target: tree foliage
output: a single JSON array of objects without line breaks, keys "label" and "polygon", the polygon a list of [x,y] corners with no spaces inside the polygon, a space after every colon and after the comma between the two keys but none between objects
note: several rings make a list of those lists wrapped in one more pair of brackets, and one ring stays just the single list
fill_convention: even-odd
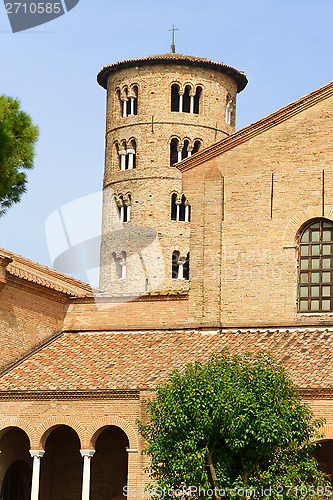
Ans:
[{"label": "tree foliage", "polygon": [[33,168],[34,144],[38,137],[38,128],[32,124],[30,116],[24,112],[20,110],[20,103],[18,100],[1,95],[0,98],[0,216],[4,214],[11,205],[19,201],[22,194],[26,188],[26,174],[21,170]]},{"label": "tree foliage", "polygon": [[140,431],[147,443],[145,452],[150,458],[149,472],[153,481],[155,493],[172,489],[185,488],[188,497],[199,497],[193,486],[206,491],[205,498],[245,498],[242,489],[247,489],[247,495],[261,497],[266,488],[271,488],[270,498],[299,498],[301,488],[319,488],[318,499],[329,484],[312,455],[316,439],[320,439],[319,428],[324,421],[314,420],[310,408],[301,401],[282,363],[267,355],[260,354],[253,359],[248,355],[232,356],[225,350],[221,355],[214,357],[206,364],[196,363],[187,365],[183,374],[175,370],[166,384],[157,389],[156,397],[148,402],[148,423],[138,422]]}]

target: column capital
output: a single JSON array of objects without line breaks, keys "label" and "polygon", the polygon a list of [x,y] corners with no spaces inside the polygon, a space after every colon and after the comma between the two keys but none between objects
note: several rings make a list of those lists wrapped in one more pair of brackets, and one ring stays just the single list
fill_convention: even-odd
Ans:
[{"label": "column capital", "polygon": [[135,154],[135,150],[130,148],[128,149],[127,150],[127,154]]},{"label": "column capital", "polygon": [[95,454],[95,450],[91,450],[91,449],[86,450],[82,449],[81,451],[80,449],[80,453],[82,457],[86,457],[90,458]]},{"label": "column capital", "polygon": [[29,450],[29,452],[32,458],[42,458],[45,452],[45,450]]},{"label": "column capital", "polygon": [[118,153],[120,155],[126,155],[127,154],[127,150],[119,150]]}]

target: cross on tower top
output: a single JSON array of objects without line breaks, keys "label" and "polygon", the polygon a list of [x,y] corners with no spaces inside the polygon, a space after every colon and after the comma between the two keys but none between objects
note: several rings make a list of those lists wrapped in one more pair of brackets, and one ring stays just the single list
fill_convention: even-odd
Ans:
[{"label": "cross on tower top", "polygon": [[171,53],[175,53],[175,31],[179,30],[178,29],[174,27],[174,24],[172,29],[170,29],[168,30],[173,32],[172,35],[172,36]]}]

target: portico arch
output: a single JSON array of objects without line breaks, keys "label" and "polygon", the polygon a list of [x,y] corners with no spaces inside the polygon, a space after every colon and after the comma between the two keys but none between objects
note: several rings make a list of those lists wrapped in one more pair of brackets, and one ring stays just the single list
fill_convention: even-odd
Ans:
[{"label": "portico arch", "polygon": [[95,452],[91,462],[91,498],[108,498],[110,500],[123,497],[124,489],[128,483],[128,457],[129,441],[125,432],[119,427],[106,425],[96,431],[92,439],[95,446]]},{"label": "portico arch", "polygon": [[60,416],[50,418],[45,420],[40,424],[36,430],[34,443],[32,443],[32,448],[37,449],[44,449],[46,440],[51,432],[57,427],[64,425],[70,427],[75,431],[78,436],[80,443],[84,440],[85,434],[85,430],[83,425],[74,418],[58,415]]},{"label": "portico arch", "polygon": [[43,439],[45,438],[45,453],[41,459],[40,466],[40,499],[56,500],[63,498],[69,498],[72,500],[81,500],[82,482],[82,457],[80,453],[80,440],[76,431],[67,425],[55,425],[44,434]]},{"label": "portico arch", "polygon": [[24,431],[28,438],[30,443],[32,444],[35,438],[36,432],[35,434],[35,429],[25,420],[21,418],[17,417],[8,417],[10,418],[5,418],[0,420],[0,438],[1,440],[1,436],[11,428],[16,427]]},{"label": "portico arch", "polygon": [[118,427],[123,430],[127,437],[129,441],[129,447],[132,449],[138,449],[138,436],[136,432],[130,424],[124,419],[115,415],[111,415],[95,420],[86,430],[86,438],[84,443],[81,447],[86,448],[94,449],[95,444],[98,434],[100,430],[107,426],[114,426]]}]

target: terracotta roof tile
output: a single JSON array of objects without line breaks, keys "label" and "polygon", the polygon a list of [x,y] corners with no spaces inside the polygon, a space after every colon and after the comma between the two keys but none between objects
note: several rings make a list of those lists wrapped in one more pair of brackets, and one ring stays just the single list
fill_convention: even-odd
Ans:
[{"label": "terracotta roof tile", "polygon": [[143,332],[65,333],[2,376],[0,380],[0,391],[69,391],[78,388],[82,390],[111,389],[131,389],[154,388],[165,380],[174,368],[182,369],[188,361],[207,360],[212,353],[217,353],[227,346],[232,353],[267,351],[284,361],[297,387],[301,389],[318,388],[333,388],[333,363],[331,349],[333,338],[333,331],[329,330],[282,331],[217,332],[211,335],[200,331],[168,332]]}]

